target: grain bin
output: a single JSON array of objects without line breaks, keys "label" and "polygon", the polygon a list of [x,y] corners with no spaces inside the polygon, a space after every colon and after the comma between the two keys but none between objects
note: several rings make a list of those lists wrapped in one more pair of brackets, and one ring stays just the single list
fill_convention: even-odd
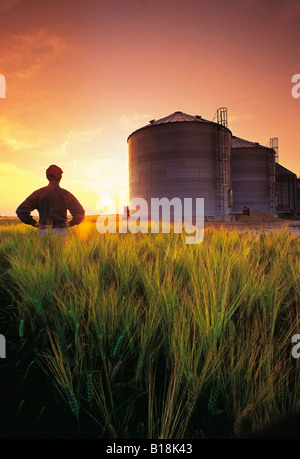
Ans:
[{"label": "grain bin", "polygon": [[221,216],[230,215],[232,195],[230,162],[231,142],[231,131],[221,124],[206,120],[198,115],[194,116],[178,111],[159,120],[153,120],[147,125],[133,132],[128,138],[129,164],[129,198],[143,197],[151,208],[151,198],[161,198],[165,197],[170,200],[176,197],[180,198],[183,205],[183,198],[204,198],[204,215]]},{"label": "grain bin", "polygon": [[232,184],[234,196],[233,207],[233,212],[241,212],[246,205],[251,211],[255,209],[262,211],[275,212],[275,152],[273,149],[263,146],[258,143],[248,141],[233,135],[232,140],[231,160],[232,174]]},{"label": "grain bin", "polygon": [[297,176],[291,171],[287,169],[278,163],[276,163],[276,187],[277,205],[276,209],[279,213],[281,212],[285,212],[289,209],[293,212],[297,212]]}]

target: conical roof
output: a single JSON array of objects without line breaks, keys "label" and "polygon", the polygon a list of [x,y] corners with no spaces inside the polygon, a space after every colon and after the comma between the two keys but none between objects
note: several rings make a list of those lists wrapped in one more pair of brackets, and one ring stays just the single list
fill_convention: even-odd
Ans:
[{"label": "conical roof", "polygon": [[232,142],[231,144],[232,148],[268,148],[268,147],[261,145],[257,142],[253,142],[234,136],[232,136]]},{"label": "conical roof", "polygon": [[276,163],[276,175],[295,175],[295,176],[297,175],[293,172],[289,170],[280,164],[278,163]]},{"label": "conical roof", "polygon": [[169,123],[193,122],[208,123],[216,125],[217,123],[207,120],[203,118],[199,115],[190,115],[181,111],[177,111],[167,116],[157,120],[154,119],[148,122],[150,123],[136,130],[129,135],[128,139],[134,133],[143,129],[148,128],[155,125],[161,125]]},{"label": "conical roof", "polygon": [[177,111],[163,118],[156,120],[152,120],[150,121],[148,126],[151,125],[155,125],[168,123],[175,122],[203,122],[208,121],[203,119],[202,118],[202,117],[198,115],[193,116],[180,111]]}]

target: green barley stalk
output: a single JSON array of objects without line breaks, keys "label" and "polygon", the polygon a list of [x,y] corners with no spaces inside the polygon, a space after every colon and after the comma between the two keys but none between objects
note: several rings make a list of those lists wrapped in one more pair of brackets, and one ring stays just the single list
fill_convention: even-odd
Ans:
[{"label": "green barley stalk", "polygon": [[250,405],[247,405],[238,418],[234,424],[234,432],[236,436],[240,437],[242,433],[242,431],[251,414],[254,409],[254,407],[252,404],[248,404]]},{"label": "green barley stalk", "polygon": [[212,387],[210,393],[208,404],[208,409],[211,413],[215,411],[217,406],[218,399],[220,390],[220,379],[218,375],[216,375],[213,381]]},{"label": "green barley stalk", "polygon": [[143,421],[139,421],[137,424],[137,437],[140,438],[144,438],[145,432],[145,425]]},{"label": "green barley stalk", "polygon": [[90,372],[87,376],[86,386],[87,390],[87,398],[89,403],[92,403],[93,399],[94,401],[93,388],[93,380],[92,375]]},{"label": "green barley stalk", "polygon": [[120,347],[120,345],[124,336],[125,335],[121,335],[118,340],[113,352],[113,357],[115,358],[117,354]]},{"label": "green barley stalk", "polygon": [[20,320],[19,329],[19,334],[20,338],[22,338],[24,334],[24,319],[22,319]]},{"label": "green barley stalk", "polygon": [[98,335],[99,343],[100,354],[102,361],[105,361],[106,357],[103,347],[103,337],[100,335]]},{"label": "green barley stalk", "polygon": [[[21,337],[26,333],[32,349],[37,349],[41,365],[54,388],[56,396],[67,402],[75,416],[79,416],[81,396],[93,401],[94,421],[102,426],[104,433],[124,438],[126,421],[131,412],[123,398],[132,394],[133,419],[140,420],[136,402],[145,389],[146,434],[148,438],[186,436],[203,428],[207,414],[205,410],[193,418],[195,425],[189,426],[189,414],[193,407],[193,399],[203,388],[208,387],[208,413],[217,407],[221,389],[227,418],[235,420],[235,433],[239,436],[248,425],[257,431],[262,428],[264,423],[299,409],[300,366],[290,356],[291,336],[299,331],[300,279],[300,237],[291,235],[288,231],[268,232],[240,231],[210,228],[206,230],[203,243],[194,246],[185,244],[184,236],[173,234],[113,234],[99,235],[96,228],[80,226],[70,231],[66,239],[40,238],[29,228],[19,225],[3,228],[0,221],[0,258],[5,262],[0,268],[1,278],[12,294],[16,310],[16,329]],[[137,363],[131,372],[120,372],[120,358],[125,362],[119,329],[129,337],[127,360]],[[45,330],[56,335],[53,340],[45,339]],[[147,363],[158,357],[157,375],[154,366]],[[112,374],[118,375],[118,386],[111,381]],[[222,436],[233,435],[225,425]],[[195,387],[190,380],[193,376],[199,380]],[[75,388],[66,398],[66,388]],[[248,404],[256,402],[252,412]],[[220,387],[213,374],[218,374]],[[107,430],[110,423],[115,431]],[[98,372],[104,381],[98,381]],[[136,377],[141,384],[134,384]],[[86,379],[88,373],[94,377]]]},{"label": "green barley stalk", "polygon": [[142,370],[144,365],[144,357],[143,353],[140,353],[137,364],[136,368],[135,377],[136,382],[138,382],[140,379],[142,374]]},{"label": "green barley stalk", "polygon": [[114,379],[118,373],[120,369],[123,362],[122,360],[119,360],[115,366],[111,374],[111,378]]},{"label": "green barley stalk", "polygon": [[228,323],[228,328],[229,336],[231,340],[234,340],[236,333],[235,326],[232,320],[231,319]]},{"label": "green barley stalk", "polygon": [[79,329],[79,324],[77,321],[76,325],[75,334],[75,347],[79,346],[78,345]]},{"label": "green barley stalk", "polygon": [[69,405],[71,409],[72,413],[77,419],[78,421],[79,417],[79,414],[80,408],[75,394],[73,390],[69,388],[67,388],[66,391]]}]

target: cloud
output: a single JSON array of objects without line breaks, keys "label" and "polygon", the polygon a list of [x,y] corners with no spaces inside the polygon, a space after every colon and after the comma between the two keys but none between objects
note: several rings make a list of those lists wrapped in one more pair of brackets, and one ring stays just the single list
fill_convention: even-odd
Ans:
[{"label": "cloud", "polygon": [[288,22],[296,17],[300,15],[300,0],[248,0],[246,1],[234,0],[233,3],[229,4],[234,12],[242,11],[244,15],[251,11],[257,14],[261,14],[265,16],[270,22],[273,26],[282,24]]},{"label": "cloud", "polygon": [[[106,126],[102,126],[97,128],[93,128],[80,130],[76,124],[71,129],[66,135],[65,141],[63,143],[61,149],[61,154],[65,157],[76,154],[81,153],[81,157],[83,157],[82,152],[89,148],[95,149],[100,140],[99,138],[100,134],[104,132],[107,128]],[[91,155],[91,149],[90,152]]]},{"label": "cloud", "polygon": [[0,176],[1,180],[11,176],[24,179],[24,178],[27,179],[31,180],[34,176],[33,174],[19,167],[14,164],[7,162],[0,162]]},{"label": "cloud", "polygon": [[124,183],[124,172],[120,167],[120,162],[114,158],[99,159],[93,158],[82,158],[76,161],[76,174],[72,174],[72,178],[69,182],[83,189],[96,191],[97,193],[102,192],[105,190],[116,190],[125,186]]},{"label": "cloud", "polygon": [[23,34],[11,35],[2,44],[3,55],[1,65],[5,73],[11,77],[23,78],[24,79],[32,77],[66,51],[69,51],[74,48],[62,37],[45,28]]},{"label": "cloud", "polygon": [[89,143],[95,141],[99,135],[100,134],[104,132],[107,128],[107,126],[101,126],[101,127],[82,130],[76,129],[76,132],[73,133],[73,138],[75,143],[78,144],[85,143]]},{"label": "cloud", "polygon": [[[60,149],[60,157],[68,157],[70,153],[72,154],[76,151],[80,151],[82,146],[91,143],[95,143],[100,133],[101,133],[107,128],[104,126],[97,128],[78,131],[78,126],[74,126],[66,135],[66,137],[62,145],[60,146],[57,140],[53,138],[50,134],[46,135],[45,130],[41,130],[32,126],[33,125],[28,126],[23,122],[16,120],[12,117],[11,118],[2,116],[0,119],[0,145],[7,147],[12,151],[16,152],[21,150],[34,153],[34,150],[38,150],[39,157],[40,155],[46,156],[50,153],[53,154],[53,149]],[[50,152],[49,147],[52,147]]]},{"label": "cloud", "polygon": [[279,10],[275,18],[277,24],[279,25],[288,22],[293,19],[300,16],[300,1],[298,0],[279,0]]},{"label": "cloud", "polygon": [[136,126],[141,126],[149,123],[150,118],[151,120],[151,115],[143,113],[132,113],[130,114],[123,114],[120,119],[119,121],[121,126],[128,131],[131,130],[136,130]]},{"label": "cloud", "polygon": [[259,116],[256,112],[255,114],[251,113],[244,113],[243,115],[239,114],[230,114],[229,117],[229,122],[231,123],[237,121],[250,121],[255,120],[259,118]]},{"label": "cloud", "polygon": [[53,140],[38,134],[38,132],[32,128],[27,127],[26,125],[18,121],[2,116],[0,119],[0,144],[4,145],[13,151],[26,150],[32,150],[53,143]]},{"label": "cloud", "polygon": [[19,4],[20,2],[20,0],[1,0],[0,9],[0,14],[5,12],[13,8]]},{"label": "cloud", "polygon": [[76,172],[77,164],[77,159],[74,159],[73,161],[73,165],[71,173],[72,173],[72,175]]},{"label": "cloud", "polygon": [[68,133],[65,141],[63,144],[62,149],[62,153],[66,153],[65,152],[71,140],[73,133],[76,131],[77,127],[78,126],[74,126]]},{"label": "cloud", "polygon": [[7,162],[0,162],[0,194],[2,197],[0,204],[0,215],[15,215],[15,210],[20,203],[30,194],[36,189],[40,187],[41,185],[40,177],[38,177],[34,174],[17,166],[17,165]]}]

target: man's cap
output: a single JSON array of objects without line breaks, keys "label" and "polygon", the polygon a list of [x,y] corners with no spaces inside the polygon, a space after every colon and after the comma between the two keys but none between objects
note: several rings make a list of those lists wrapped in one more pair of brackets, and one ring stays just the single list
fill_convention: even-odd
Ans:
[{"label": "man's cap", "polygon": [[61,177],[63,172],[61,168],[55,165],[50,165],[46,171],[46,174],[47,178],[60,179]]}]

